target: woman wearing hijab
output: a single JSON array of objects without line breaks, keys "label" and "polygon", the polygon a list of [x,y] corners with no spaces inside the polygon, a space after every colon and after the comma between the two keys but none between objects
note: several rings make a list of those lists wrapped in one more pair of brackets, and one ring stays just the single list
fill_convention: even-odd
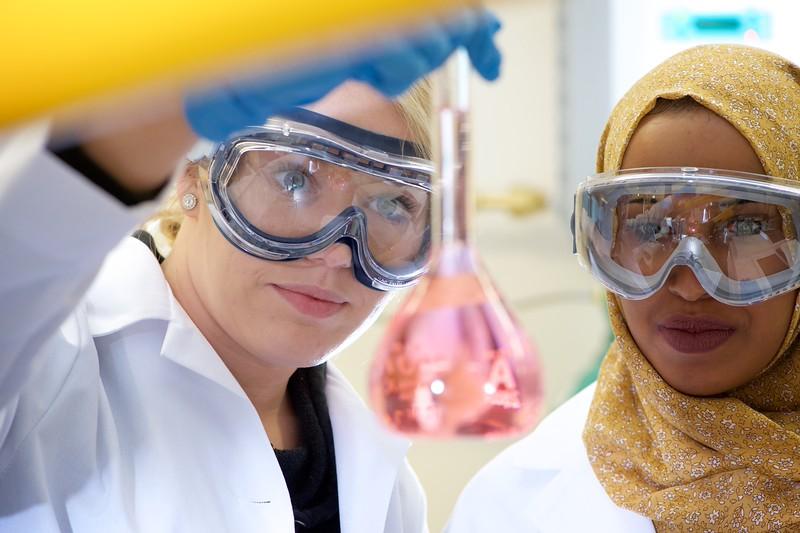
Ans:
[{"label": "woman wearing hijab", "polygon": [[797,343],[798,321],[800,182],[800,69],[774,54],[748,47],[708,45],[687,50],[665,61],[635,84],[614,109],[600,141],[596,175],[581,185],[576,195],[575,236],[577,251],[594,276],[608,288],[608,310],[615,338],[604,359],[597,381],[551,414],[534,433],[502,453],[472,480],[459,500],[448,531],[454,533],[495,530],[556,532],[733,531],[800,531],[800,348]]}]

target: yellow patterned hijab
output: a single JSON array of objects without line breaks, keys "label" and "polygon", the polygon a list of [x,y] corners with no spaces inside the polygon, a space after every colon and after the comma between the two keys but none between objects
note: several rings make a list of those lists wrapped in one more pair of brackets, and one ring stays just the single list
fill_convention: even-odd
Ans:
[{"label": "yellow patterned hijab", "polygon": [[[584,440],[593,470],[614,503],[652,519],[657,531],[731,532],[736,531],[800,531],[800,346],[795,342],[800,316],[797,304],[784,343],[771,367],[757,379],[723,397],[705,398],[685,395],[670,387],[646,360],[632,338],[614,296],[609,293],[608,308],[615,339],[604,359],[584,432]],[[748,47],[715,45],[692,48],[667,60],[634,85],[614,109],[600,141],[597,172],[618,170],[628,143],[641,120],[652,110],[658,98],[679,99],[688,96],[730,122],[750,143],[768,174],[800,181],[800,69],[776,55]]]}]

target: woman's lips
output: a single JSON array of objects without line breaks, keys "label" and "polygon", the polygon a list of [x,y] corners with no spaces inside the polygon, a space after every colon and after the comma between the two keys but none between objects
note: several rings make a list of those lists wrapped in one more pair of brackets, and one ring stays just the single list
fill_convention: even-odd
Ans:
[{"label": "woman's lips", "polygon": [[711,319],[687,317],[675,317],[658,324],[658,331],[668,344],[677,351],[685,353],[700,353],[714,350],[726,342],[737,331],[734,326],[723,322]]},{"label": "woman's lips", "polygon": [[272,285],[275,290],[278,294],[298,311],[303,314],[316,318],[327,318],[337,313],[343,309],[347,301],[336,294],[314,286],[296,285]]}]

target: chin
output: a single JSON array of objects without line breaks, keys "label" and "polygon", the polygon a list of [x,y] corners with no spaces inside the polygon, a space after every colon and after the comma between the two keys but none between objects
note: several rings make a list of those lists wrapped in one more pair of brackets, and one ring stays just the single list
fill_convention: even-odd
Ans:
[{"label": "chin", "polygon": [[727,384],[719,383],[714,383],[712,379],[706,380],[702,380],[702,374],[696,374],[688,378],[682,376],[683,379],[668,378],[662,375],[667,384],[679,392],[688,396],[706,397],[719,396],[735,388]]},{"label": "chin", "polygon": [[316,349],[314,354],[310,354],[297,366],[305,368],[316,366],[327,362],[340,352],[345,347],[349,344],[346,339],[345,339],[330,346],[323,350]]},{"label": "chin", "polygon": [[322,365],[322,364],[327,363],[330,358],[328,357],[323,357],[318,359],[306,361],[296,367],[299,368],[311,368]]},{"label": "chin", "polygon": [[[262,365],[266,367],[292,369],[312,367],[320,364],[327,359],[322,356],[318,357],[314,356],[298,357],[295,350],[293,351],[288,351],[278,354],[271,350],[270,353],[264,354],[264,353],[255,355],[255,359]],[[294,358],[290,355],[295,352]]]},{"label": "chin", "polygon": [[[323,346],[316,344],[312,346],[304,346],[300,345],[296,342],[290,342],[277,345],[273,343],[269,348],[268,353],[262,353],[258,358],[266,363],[272,365],[277,365],[285,367],[302,368],[317,366],[327,361],[339,351],[340,344],[327,344]],[[296,338],[303,338],[299,336]]]}]

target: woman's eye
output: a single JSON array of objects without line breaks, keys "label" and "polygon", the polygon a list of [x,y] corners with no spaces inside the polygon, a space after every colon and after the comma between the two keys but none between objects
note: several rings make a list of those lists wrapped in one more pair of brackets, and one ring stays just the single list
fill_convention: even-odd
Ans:
[{"label": "woman's eye", "polygon": [[284,191],[291,194],[303,189],[306,185],[307,178],[305,174],[296,170],[290,170],[288,171],[280,172],[275,177],[277,181]]},{"label": "woman's eye", "polygon": [[381,216],[391,221],[396,222],[409,219],[412,207],[404,203],[404,197],[379,197],[372,199],[370,208]]},{"label": "woman's eye", "polygon": [[318,191],[315,186],[315,178],[310,175],[302,169],[289,168],[281,170],[276,170],[271,173],[272,182],[286,199],[296,203],[301,202],[307,203],[315,200]]}]

